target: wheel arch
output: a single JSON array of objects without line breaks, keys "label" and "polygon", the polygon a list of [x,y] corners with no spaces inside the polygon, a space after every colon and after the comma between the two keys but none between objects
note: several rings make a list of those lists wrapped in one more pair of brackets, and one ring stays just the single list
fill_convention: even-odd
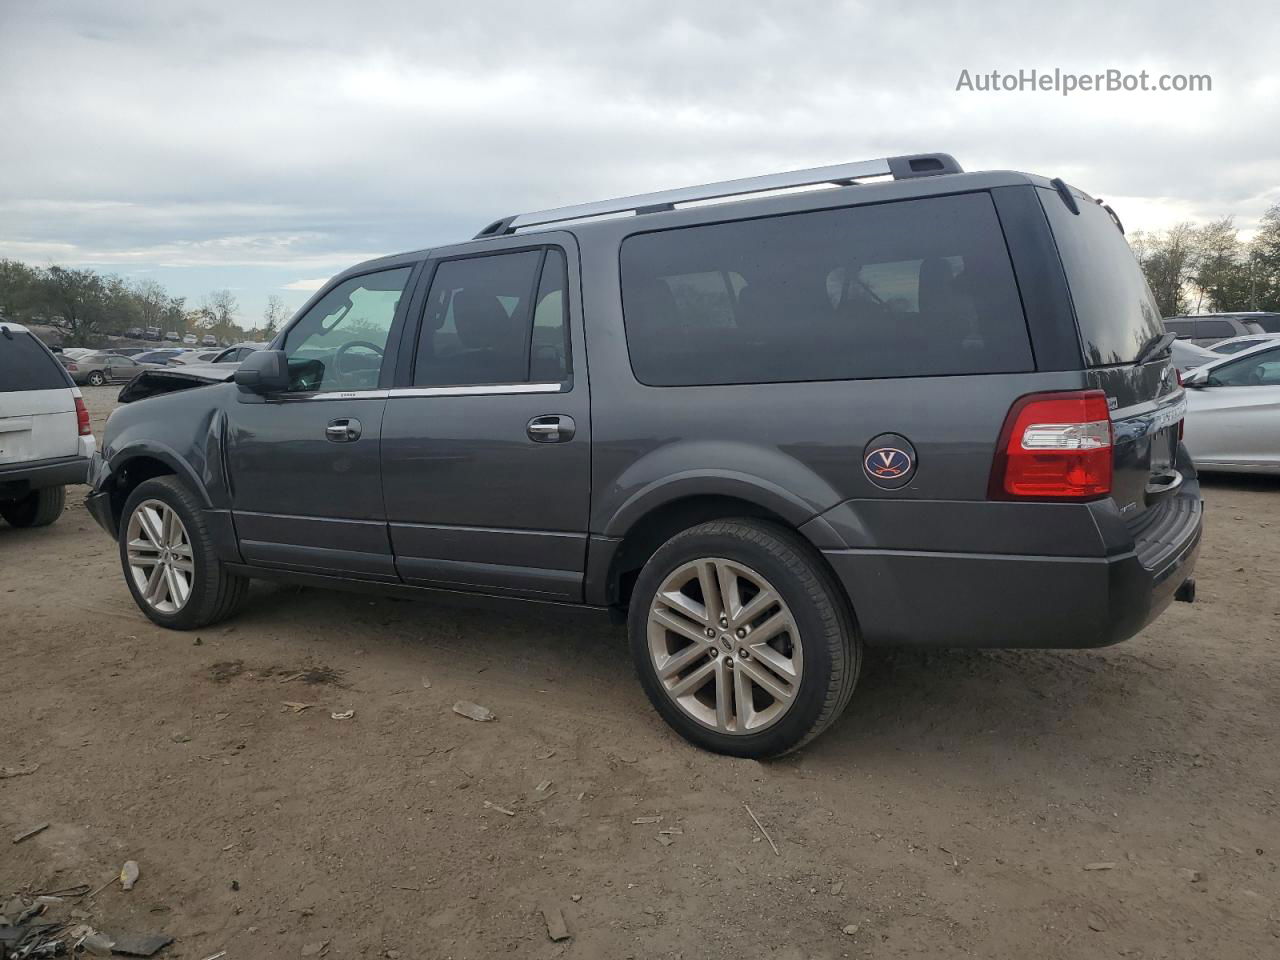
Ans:
[{"label": "wheel arch", "polygon": [[739,482],[731,484],[685,484],[664,489],[665,496],[654,496],[619,513],[608,527],[609,536],[592,538],[587,587],[588,602],[625,608],[641,568],[663,543],[680,531],[712,520],[735,518],[754,519],[775,524],[801,536],[812,548],[815,560],[827,567],[820,550],[835,533],[805,504],[784,491],[777,492],[762,484]]},{"label": "wheel arch", "polygon": [[205,508],[212,506],[209,494],[196,471],[171,448],[154,442],[138,442],[114,453],[110,460],[111,476],[109,488],[113,519],[118,528],[125,504],[132,491],[142,482],[156,477],[170,475],[178,477],[193,491]]}]

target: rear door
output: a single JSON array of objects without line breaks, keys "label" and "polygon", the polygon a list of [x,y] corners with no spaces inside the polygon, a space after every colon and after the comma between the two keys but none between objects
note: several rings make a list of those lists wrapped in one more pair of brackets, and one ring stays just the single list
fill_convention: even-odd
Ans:
[{"label": "rear door", "polygon": [[1185,392],[1179,385],[1169,352],[1140,364],[1134,362],[1145,345],[1165,332],[1155,300],[1122,232],[1104,208],[1081,195],[1078,200],[1079,214],[1073,214],[1055,191],[1040,189],[1041,201],[1053,230],[1070,289],[1090,384],[1105,391],[1111,409],[1115,443],[1112,495],[1125,519],[1133,522],[1179,488],[1184,478],[1177,468],[1178,438],[1186,407]]},{"label": "rear door", "polygon": [[590,417],[580,309],[571,291],[578,291],[576,248],[568,235],[558,234],[527,241],[485,242],[437,252],[424,304],[405,333],[403,370],[388,400],[382,439],[383,488],[396,567],[408,583],[571,601],[582,600],[589,504]]},{"label": "rear door", "polygon": [[0,465],[75,456],[78,451],[78,428],[72,382],[55,357],[31,333],[9,329],[0,333]]}]

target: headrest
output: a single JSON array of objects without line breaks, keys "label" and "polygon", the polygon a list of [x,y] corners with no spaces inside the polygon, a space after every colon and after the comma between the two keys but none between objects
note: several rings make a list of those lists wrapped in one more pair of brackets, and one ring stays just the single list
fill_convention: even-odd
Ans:
[{"label": "headrest", "polygon": [[453,316],[458,337],[463,346],[472,349],[497,347],[511,331],[512,323],[504,307],[494,294],[481,290],[467,290],[463,289],[453,296]]}]

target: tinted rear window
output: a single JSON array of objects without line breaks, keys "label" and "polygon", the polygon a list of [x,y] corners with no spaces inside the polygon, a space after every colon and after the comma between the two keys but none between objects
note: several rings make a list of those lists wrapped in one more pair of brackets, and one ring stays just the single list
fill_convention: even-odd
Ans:
[{"label": "tinted rear window", "polygon": [[1079,202],[1080,215],[1072,214],[1054,190],[1040,189],[1041,200],[1053,230],[1070,289],[1087,365],[1104,366],[1132,362],[1146,342],[1165,333],[1160,313],[1143,274],[1123,234],[1102,206],[1083,200]]},{"label": "tinted rear window", "polygon": [[71,386],[67,375],[61,366],[34,336],[26,332],[10,331],[8,337],[0,332],[0,392],[11,392],[32,390],[63,389]]},{"label": "tinted rear window", "polygon": [[657,386],[880,378],[1026,371],[1034,367],[1028,335],[1005,243],[989,195],[968,194],[690,227],[632,236],[621,247],[622,290],[626,335],[633,369],[640,382]]}]

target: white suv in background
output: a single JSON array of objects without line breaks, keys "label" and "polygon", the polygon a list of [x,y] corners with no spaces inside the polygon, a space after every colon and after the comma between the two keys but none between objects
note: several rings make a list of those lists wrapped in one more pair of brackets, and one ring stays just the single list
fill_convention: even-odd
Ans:
[{"label": "white suv in background", "polygon": [[51,524],[62,512],[65,500],[65,485],[85,483],[87,468],[95,449],[88,412],[78,388],[48,348],[22,325],[0,320],[0,517],[17,528]]}]

